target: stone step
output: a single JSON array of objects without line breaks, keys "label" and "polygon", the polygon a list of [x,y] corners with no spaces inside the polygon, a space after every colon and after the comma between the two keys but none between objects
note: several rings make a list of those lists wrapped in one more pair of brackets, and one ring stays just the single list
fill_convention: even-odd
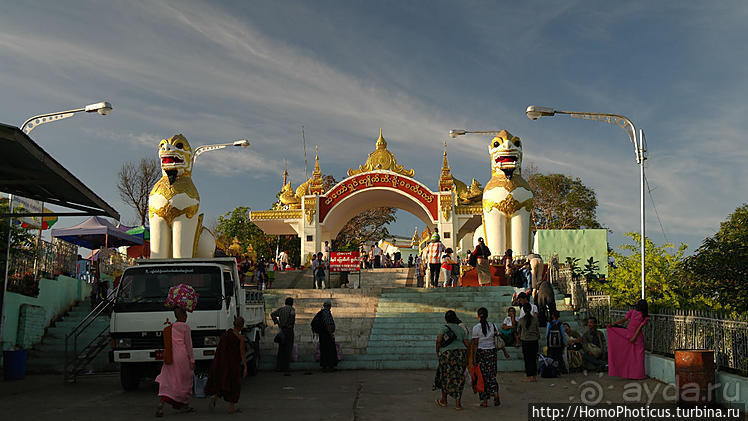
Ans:
[{"label": "stone step", "polygon": [[[374,361],[370,360],[353,360],[345,358],[337,364],[337,369],[342,370],[361,369],[368,370],[391,370],[414,369],[425,369],[434,370],[439,366],[434,354],[430,360],[378,360]],[[497,365],[499,373],[506,372],[524,371],[524,363],[520,360],[499,360]],[[320,366],[318,362],[311,360],[304,360],[296,362],[291,362],[291,370],[319,370]],[[275,364],[275,359],[270,360],[266,358],[260,362],[260,367],[264,369],[273,369]]]}]

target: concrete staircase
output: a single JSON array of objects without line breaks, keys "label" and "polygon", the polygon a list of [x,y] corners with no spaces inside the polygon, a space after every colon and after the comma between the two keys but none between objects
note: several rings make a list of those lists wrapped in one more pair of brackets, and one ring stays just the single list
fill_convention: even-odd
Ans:
[{"label": "concrete staircase", "polygon": [[336,326],[336,341],[340,343],[344,361],[348,361],[358,355],[364,354],[368,345],[369,335],[374,321],[380,290],[376,289],[357,289],[337,288],[324,290],[306,289],[273,289],[265,291],[266,320],[268,327],[261,341],[261,368],[274,368],[278,345],[272,342],[279,329],[272,322],[270,313],[283,306],[286,297],[293,297],[296,314],[295,343],[298,350],[299,362],[293,364],[293,368],[306,368],[319,367],[312,357],[318,340],[313,337],[310,324],[313,317],[322,307],[323,302],[327,299],[332,300],[332,312]]},{"label": "concrete staircase", "polygon": [[[73,308],[61,319],[55,322],[53,326],[48,327],[41,343],[35,344],[29,352],[27,363],[27,372],[35,374],[50,373],[63,373],[65,361],[65,336],[88,315],[91,309],[88,301],[83,301]],[[78,337],[78,351],[82,349],[95,338],[97,333],[108,328],[110,319],[108,315],[104,314],[95,319],[89,328]],[[96,357],[89,366],[89,369],[95,372],[116,371],[116,366],[109,363],[108,352],[104,351]],[[68,345],[72,348],[72,343]]]},{"label": "concrete staircase", "polygon": [[[417,286],[413,268],[394,268],[388,269],[372,269],[362,270],[360,274],[361,284],[362,288],[410,287]],[[313,279],[311,270],[296,271],[275,272],[275,280],[273,283],[273,289],[312,289],[313,285]],[[340,273],[333,272],[329,274],[329,279],[325,285],[337,288],[341,285],[340,277]],[[353,286],[354,281],[358,282],[359,274],[354,272],[348,274],[349,286]]]},{"label": "concrete staircase", "polygon": [[[265,296],[269,324],[269,313],[281,305],[286,296],[294,297],[297,314],[296,335],[295,340],[298,348],[299,360],[291,365],[295,369],[310,369],[319,367],[312,357],[316,341],[312,336],[310,326],[311,319],[320,308],[324,299],[331,298],[333,302],[332,312],[336,322],[337,332],[336,339],[341,345],[343,358],[338,367],[344,369],[436,369],[435,339],[441,326],[445,325],[444,314],[449,309],[455,310],[462,321],[470,330],[477,322],[476,310],[481,307],[488,308],[490,321],[500,325],[507,313],[514,289],[510,287],[474,287],[425,289],[421,288],[397,287],[393,288],[379,288],[316,290],[268,290]],[[277,346],[272,342],[278,328],[273,327],[267,330],[261,346],[263,359],[260,365],[264,368],[274,368]],[[510,358],[499,355],[499,371],[523,371],[523,362],[520,348],[508,347]],[[561,318],[575,329],[581,328],[571,311],[564,311],[563,298],[559,295],[558,306],[562,313]],[[545,344],[545,338],[541,338],[541,349]]]}]

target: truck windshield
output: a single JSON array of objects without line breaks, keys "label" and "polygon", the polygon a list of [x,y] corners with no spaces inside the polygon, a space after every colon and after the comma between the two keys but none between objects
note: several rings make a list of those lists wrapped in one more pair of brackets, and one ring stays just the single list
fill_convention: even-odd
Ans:
[{"label": "truck windshield", "polygon": [[221,269],[217,267],[205,266],[189,266],[181,265],[177,267],[137,267],[126,270],[121,281],[117,298],[113,310],[118,312],[165,311],[165,300],[171,286],[183,283],[191,285],[199,295],[196,310],[213,310],[220,309],[222,304]]}]

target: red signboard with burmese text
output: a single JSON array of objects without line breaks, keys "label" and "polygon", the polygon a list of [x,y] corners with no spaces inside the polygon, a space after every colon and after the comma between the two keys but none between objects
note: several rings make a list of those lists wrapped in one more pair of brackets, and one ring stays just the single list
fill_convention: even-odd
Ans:
[{"label": "red signboard with burmese text", "polygon": [[330,272],[340,272],[344,271],[349,272],[354,272],[359,271],[360,265],[360,252],[356,251],[338,252],[333,251],[330,254],[329,268]]},{"label": "red signboard with burmese text", "polygon": [[420,203],[427,209],[429,214],[433,220],[438,220],[438,196],[432,193],[428,188],[411,178],[388,172],[369,172],[350,177],[337,185],[324,195],[320,197],[320,203],[319,208],[320,212],[319,219],[322,223],[330,210],[347,197],[355,192],[365,190],[371,188],[385,188],[397,190],[404,193]]}]

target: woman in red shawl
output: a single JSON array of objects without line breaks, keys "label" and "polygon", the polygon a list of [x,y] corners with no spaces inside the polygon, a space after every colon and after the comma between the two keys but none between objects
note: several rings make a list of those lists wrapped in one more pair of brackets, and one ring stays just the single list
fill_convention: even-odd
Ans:
[{"label": "woman in red shawl", "polygon": [[241,387],[241,378],[247,376],[247,370],[244,338],[241,332],[245,322],[242,317],[237,317],[234,321],[234,327],[225,331],[221,337],[213,360],[205,390],[207,395],[211,395],[209,406],[211,410],[215,408],[216,401],[219,396],[229,403],[228,413],[242,412],[235,405],[239,399]]}]

